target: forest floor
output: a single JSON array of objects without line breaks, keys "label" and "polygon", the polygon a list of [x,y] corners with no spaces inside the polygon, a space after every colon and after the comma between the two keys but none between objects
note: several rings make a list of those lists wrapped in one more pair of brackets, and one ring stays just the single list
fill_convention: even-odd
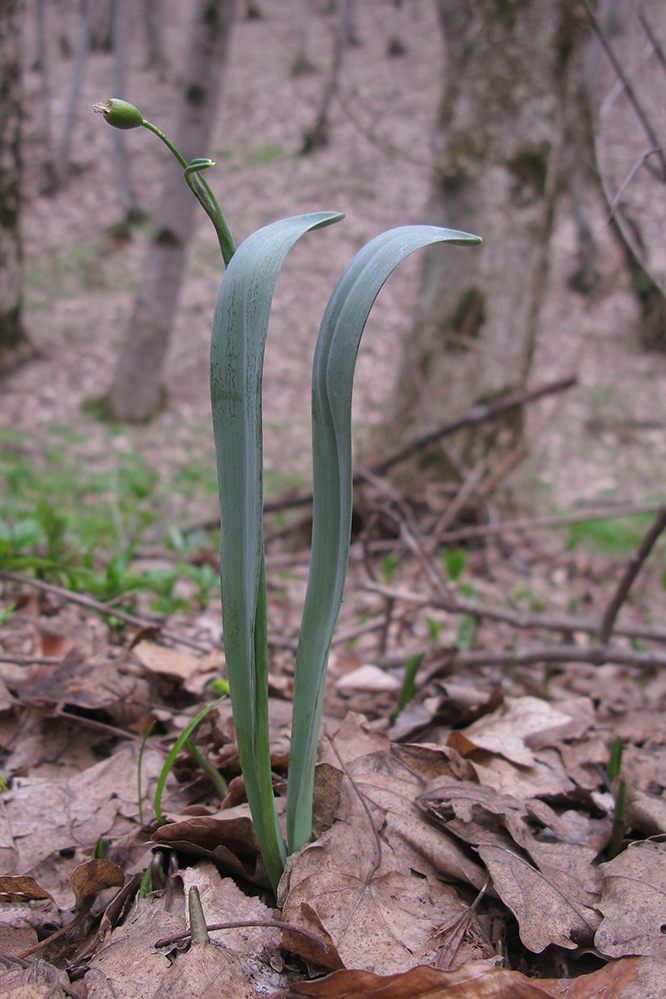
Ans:
[{"label": "forest floor", "polygon": [[[634,552],[664,497],[666,355],[640,348],[636,302],[601,205],[590,205],[603,280],[589,298],[568,288],[577,244],[571,204],[561,200],[531,385],[576,375],[576,386],[526,407],[529,454],[511,481],[527,514],[542,517],[608,507],[609,517],[561,526],[446,536],[497,516],[492,492],[472,504],[457,488],[428,481],[405,493],[376,478],[359,488],[348,585],[331,656],[324,711],[327,732],[317,790],[317,841],[295,859],[276,910],[247,815],[228,702],[221,703],[197,731],[197,746],[231,784],[224,801],[190,755],[180,754],[161,803],[169,824],[157,829],[153,810],[157,779],[173,741],[212,694],[209,682],[224,670],[217,571],[216,484],[207,385],[209,321],[221,275],[217,243],[207,218],[197,223],[167,366],[168,408],[140,428],[96,422],[84,403],[106,391],[135,297],[150,224],[119,232],[111,131],[88,109],[111,94],[112,54],[91,53],[77,113],[68,186],[45,194],[42,80],[34,65],[34,24],[26,25],[25,207],[26,323],[38,356],[3,379],[0,401],[0,555],[16,576],[0,583],[0,770],[9,787],[0,797],[0,970],[0,996],[142,996],[366,995],[384,985],[388,996],[539,997],[651,999],[666,992],[663,906],[666,798],[664,549],[658,544],[622,604],[607,648],[598,633]],[[346,50],[338,98],[331,107],[329,144],[306,158],[298,151],[316,116],[330,62],[335,18],[318,11],[311,26],[312,73],[291,75],[299,34],[299,0],[263,0],[264,19],[238,22],[211,154],[219,166],[208,177],[239,240],[274,218],[323,208],[345,211],[346,221],[301,241],[289,257],[276,292],[265,375],[266,487],[273,498],[309,484],[309,382],[314,332],[334,282],[355,251],[377,232],[401,223],[426,221],[432,133],[441,89],[442,44],[433,4],[420,0],[404,4],[401,56],[387,56],[389,4],[358,4],[357,45]],[[286,503],[267,519],[272,746],[280,796],[289,746],[293,655],[307,576],[308,515]],[[383,425],[418,288],[418,254],[396,271],[376,302],[359,357],[354,417],[360,453]],[[165,75],[146,69],[140,24],[133,36],[127,97],[168,134],[173,134],[174,89],[186,42],[185,5],[167,0]],[[138,204],[149,216],[158,201],[163,149],[147,132],[125,135]],[[618,101],[603,138],[613,178],[622,178],[645,147],[633,115]],[[155,942],[187,933],[185,897],[197,885],[207,923],[284,921],[301,929],[246,925],[212,932],[213,946]],[[49,129],[56,145],[71,83],[72,63],[56,50],[62,27],[52,10]],[[666,218],[664,195],[648,177],[627,192],[660,266],[658,218]],[[136,881],[154,855],[180,864],[164,888],[135,899]],[[643,85],[647,80],[639,23],[628,18],[617,43]],[[625,823],[613,825],[619,782],[608,775],[611,746],[620,737],[627,797]],[[414,698],[394,717],[410,656],[424,652]],[[111,840],[108,867],[89,859],[99,840]],[[643,6],[663,35],[666,19],[657,2]],[[646,509],[632,518],[609,516],[630,503]],[[139,747],[151,721],[155,723],[139,767]],[[114,897],[125,880],[127,905]]]}]

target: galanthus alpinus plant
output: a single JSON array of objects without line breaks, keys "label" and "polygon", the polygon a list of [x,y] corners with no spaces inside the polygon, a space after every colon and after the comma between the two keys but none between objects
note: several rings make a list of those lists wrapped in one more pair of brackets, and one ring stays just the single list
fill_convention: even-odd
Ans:
[{"label": "galanthus alpinus plant", "polygon": [[316,212],[274,222],[250,235],[237,250],[219,206],[199,172],[214,165],[210,159],[195,159],[189,165],[163,134],[125,101],[113,99],[94,106],[112,126],[123,128],[144,127],[160,136],[184,168],[185,178],[215,227],[226,266],[213,317],[210,365],[211,397],[221,513],[221,589],[226,665],[241,764],[248,799],[264,863],[273,886],[277,887],[288,853],[299,849],[311,837],[313,784],[329,648],[341,604],[347,568],[352,514],[352,442],[351,419],[353,378],[360,339],[374,300],[394,268],[410,253],[431,243],[478,244],[481,238],[464,232],[424,225],[397,227],[374,238],[355,256],[338,281],[325,310],[316,343],[312,375],[313,511],[311,564],[295,665],[292,728],[287,801],[287,845],[279,824],[272,787],[268,717],[268,661],[263,522],[262,380],[264,349],[274,288],[285,255],[302,235],[343,219],[339,212]]}]

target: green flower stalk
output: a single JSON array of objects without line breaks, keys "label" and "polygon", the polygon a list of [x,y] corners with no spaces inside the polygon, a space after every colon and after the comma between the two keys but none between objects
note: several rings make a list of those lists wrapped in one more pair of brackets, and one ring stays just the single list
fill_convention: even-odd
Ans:
[{"label": "green flower stalk", "polygon": [[103,115],[106,122],[116,128],[129,129],[143,127],[157,135],[183,167],[185,179],[213,224],[217,234],[224,263],[228,264],[235,251],[235,244],[227,223],[211,190],[206,182],[200,175],[201,171],[215,165],[213,161],[207,158],[193,159],[189,165],[186,160],[160,129],[145,119],[137,108],[126,101],[116,98],[111,98],[106,101],[96,103],[91,110]]},{"label": "green flower stalk", "polygon": [[268,658],[263,520],[262,382],[265,344],[274,289],[285,255],[302,236],[342,220],[338,212],[317,212],[277,221],[250,235],[237,250],[223,215],[201,172],[214,164],[205,158],[187,163],[167,138],[132,106],[114,99],[95,107],[112,126],[123,128],[144,127],[155,133],[180,161],[186,180],[215,227],[226,266],[213,317],[210,363],[211,400],[221,515],[221,588],[225,657],[242,773],[259,845],[269,879],[276,890],[288,853],[298,849],[311,838],[313,784],[329,648],[340,608],[347,571],[352,513],[352,389],[357,355],[366,320],[381,288],[398,264],[416,250],[438,242],[472,246],[482,241],[476,235],[432,226],[403,226],[377,236],[356,255],[340,278],[327,305],[316,342],[312,380],[313,456],[313,533],[311,563],[295,667],[292,730],[287,799],[287,844],[278,817],[273,793],[268,724]]}]

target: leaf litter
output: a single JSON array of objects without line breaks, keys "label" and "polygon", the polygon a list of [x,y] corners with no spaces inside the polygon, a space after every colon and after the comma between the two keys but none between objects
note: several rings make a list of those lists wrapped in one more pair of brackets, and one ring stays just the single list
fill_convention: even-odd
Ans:
[{"label": "leaf litter", "polygon": [[[195,734],[198,745],[231,782],[233,794],[221,802],[193,760],[183,754],[166,787],[167,825],[152,829],[152,797],[167,747],[197,709],[191,684],[223,661],[213,648],[181,652],[156,635],[136,642],[130,628],[99,671],[85,668],[100,655],[87,642],[88,624],[61,643],[62,657],[40,689],[30,667],[0,663],[9,696],[1,719],[17,721],[16,702],[31,720],[33,752],[40,735],[52,742],[54,759],[46,763],[42,746],[33,775],[28,756],[15,755],[21,732],[17,727],[11,787],[0,798],[0,923],[6,972],[27,988],[29,972],[10,963],[24,954],[45,958],[44,992],[61,987],[45,967],[68,972],[65,988],[83,982],[88,996],[105,996],[110,982],[117,996],[229,995],[452,996],[590,996],[603,987],[609,997],[650,996],[663,971],[663,847],[666,752],[646,721],[625,750],[622,771],[629,783],[625,847],[615,859],[607,859],[615,797],[603,777],[615,721],[647,710],[632,669],[620,667],[607,710],[598,673],[568,667],[555,677],[549,698],[530,693],[526,680],[516,676],[507,695],[493,669],[422,681],[415,701],[430,705],[420,741],[397,742],[381,699],[369,717],[348,710],[361,688],[338,684],[335,657],[327,690],[326,730],[335,734],[322,741],[315,804],[317,838],[291,859],[275,907],[242,791],[229,707],[222,703]],[[78,711],[88,753],[108,756],[72,774],[64,765],[68,743],[54,732],[73,725],[71,711]],[[273,764],[278,777],[286,768],[289,686],[281,685],[282,697],[271,699]],[[186,896],[197,885],[208,925],[243,923],[242,927],[212,931],[210,944],[188,944]],[[137,896],[137,881],[120,907],[114,906],[115,886],[138,877],[158,857],[167,885]],[[150,716],[163,731],[149,738],[142,758],[140,823],[137,772],[141,728]],[[90,859],[96,842],[110,839],[109,861]],[[105,712],[114,696],[123,701],[123,712]],[[382,696],[397,699],[396,683],[382,688]],[[285,808],[277,776],[278,812]],[[468,724],[446,725],[447,714]]]}]

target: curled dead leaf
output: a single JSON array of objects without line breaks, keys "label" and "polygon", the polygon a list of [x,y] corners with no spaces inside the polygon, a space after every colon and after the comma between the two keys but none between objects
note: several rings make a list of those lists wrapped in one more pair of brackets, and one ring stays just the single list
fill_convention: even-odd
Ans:
[{"label": "curled dead leaf", "polygon": [[417,966],[403,973],[389,976],[379,976],[371,972],[355,970],[338,971],[318,981],[299,983],[291,987],[290,996],[312,999],[360,999],[371,996],[383,999],[470,999],[551,999],[556,993],[545,990],[519,972],[494,969],[484,962],[465,965],[453,972],[447,972],[424,966]]},{"label": "curled dead leaf", "polygon": [[124,882],[124,872],[119,866],[107,860],[97,859],[92,859],[75,867],[70,877],[70,882],[76,897],[77,906],[89,895],[95,895],[108,888],[122,886]]},{"label": "curled dead leaf", "polygon": [[0,876],[0,902],[8,902],[13,903],[37,900],[47,900],[54,901],[50,893],[41,887],[33,877],[24,875],[22,876]]}]

